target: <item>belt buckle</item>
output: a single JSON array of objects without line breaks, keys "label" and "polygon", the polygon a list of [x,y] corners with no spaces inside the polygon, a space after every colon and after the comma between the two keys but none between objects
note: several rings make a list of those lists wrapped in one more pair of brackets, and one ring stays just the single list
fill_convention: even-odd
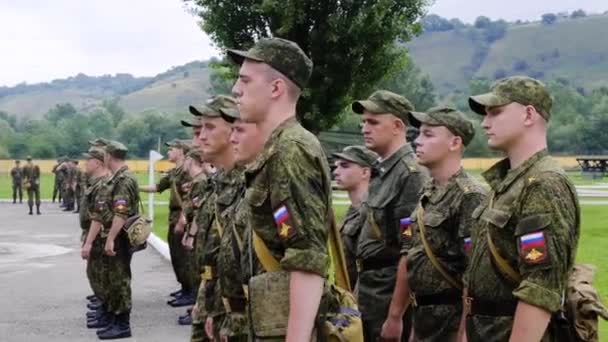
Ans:
[{"label": "belt buckle", "polygon": [[205,265],[203,269],[203,273],[201,273],[201,278],[207,280],[212,280],[213,278],[213,270],[212,266],[206,265]]},{"label": "belt buckle", "polygon": [[224,297],[222,297],[223,306],[227,313],[231,313],[232,312],[230,302],[228,298]]},{"label": "belt buckle", "polygon": [[464,297],[463,296],[464,311],[467,316],[471,314],[472,304],[473,298],[468,296]]}]

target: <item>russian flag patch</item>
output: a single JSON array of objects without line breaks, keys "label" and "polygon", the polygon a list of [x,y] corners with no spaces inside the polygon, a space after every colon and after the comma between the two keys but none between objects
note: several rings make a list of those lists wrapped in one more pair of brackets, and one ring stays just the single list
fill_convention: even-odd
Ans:
[{"label": "russian flag patch", "polygon": [[472,246],[471,237],[465,237],[463,240],[463,245],[465,253],[465,254],[469,255],[472,248]]},{"label": "russian flag patch", "polygon": [[412,237],[412,231],[411,227],[412,221],[410,217],[404,217],[399,220],[400,228],[402,237],[407,239],[411,239]]},{"label": "russian flag patch", "polygon": [[519,245],[520,255],[525,262],[531,264],[537,264],[542,262],[547,259],[547,250],[546,241],[545,237],[544,232],[540,231],[522,235],[519,239]]},{"label": "russian flag patch", "polygon": [[273,212],[274,220],[278,230],[278,234],[283,240],[287,239],[291,237],[295,234],[295,230],[291,222],[291,218],[290,213],[286,205],[282,205]]}]

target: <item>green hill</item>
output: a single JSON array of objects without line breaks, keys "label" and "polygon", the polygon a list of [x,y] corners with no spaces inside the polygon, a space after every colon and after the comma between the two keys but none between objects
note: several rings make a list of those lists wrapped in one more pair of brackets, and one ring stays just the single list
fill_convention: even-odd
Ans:
[{"label": "green hill", "polygon": [[471,78],[480,78],[493,79],[515,74],[525,74],[546,80],[558,78],[568,79],[572,85],[588,90],[602,86],[608,85],[608,15],[596,15],[580,18],[559,18],[554,24],[546,24],[538,22],[523,24],[509,24],[502,37],[489,43],[481,39],[477,29],[471,26],[440,32],[430,32],[422,34],[407,45],[414,61],[424,72],[428,73],[439,92],[445,94],[453,91],[466,89]]}]

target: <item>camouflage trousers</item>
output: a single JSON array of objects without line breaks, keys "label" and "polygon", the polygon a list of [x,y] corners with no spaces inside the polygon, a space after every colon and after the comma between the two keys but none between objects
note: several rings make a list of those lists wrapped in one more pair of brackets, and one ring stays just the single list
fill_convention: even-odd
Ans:
[{"label": "camouflage trousers", "polygon": [[23,196],[23,194],[21,182],[13,182],[12,187],[12,196],[14,203],[18,198],[19,202],[22,202]]},{"label": "camouflage trousers", "polygon": [[169,215],[169,226],[167,238],[171,259],[172,266],[176,279],[185,291],[190,292],[194,291],[196,288],[194,287],[191,268],[191,252],[185,249],[181,244],[184,233],[177,234],[174,230],[176,224],[179,217],[180,211],[171,211]]},{"label": "camouflage trousers", "polygon": [[[387,317],[391,299],[392,299],[396,278],[396,266],[374,270],[369,270],[359,274],[358,295],[359,310],[361,311],[363,324],[364,338],[365,342],[379,341],[382,327]],[[402,341],[408,341],[411,330],[411,309],[409,309],[404,316]]]},{"label": "camouflage trousers", "polygon": [[128,243],[124,235],[121,234],[115,238],[115,247],[116,256],[110,256],[104,255],[104,264],[106,272],[107,298],[106,304],[109,311],[117,315],[130,312],[132,306],[131,287],[131,254],[128,247]]},{"label": "camouflage trousers", "polygon": [[460,321],[462,313],[462,304],[458,305],[432,305],[418,306],[413,308],[413,327],[415,336],[414,341],[429,342],[455,341],[457,336]]},{"label": "camouflage trousers", "polygon": [[[98,236],[93,242],[90,255],[87,261],[86,273],[92,290],[95,296],[105,303],[107,298],[104,282],[106,273],[104,264],[103,253],[106,239]],[[88,230],[82,230],[85,232]]]},{"label": "camouflage trousers", "polygon": [[34,201],[37,206],[39,206],[41,202],[40,199],[40,189],[38,185],[31,185],[27,190],[28,204],[31,208],[34,204]]}]

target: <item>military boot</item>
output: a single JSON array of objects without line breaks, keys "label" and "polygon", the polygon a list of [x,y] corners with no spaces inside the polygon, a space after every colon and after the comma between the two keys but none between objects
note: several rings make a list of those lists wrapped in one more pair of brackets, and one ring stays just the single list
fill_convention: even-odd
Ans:
[{"label": "military boot", "polygon": [[40,208],[40,204],[37,204],[36,207],[36,211],[37,215],[41,215]]},{"label": "military boot", "polygon": [[123,338],[131,337],[130,320],[130,315],[128,312],[122,314],[116,315],[113,324],[106,330],[102,331],[98,333],[98,338],[102,340],[118,339]]},{"label": "military boot", "polygon": [[29,215],[33,215],[33,206],[30,205],[29,208]]},{"label": "military boot", "polygon": [[96,319],[88,320],[87,321],[87,328],[92,329],[102,329],[109,326],[113,323],[113,315],[110,313],[105,313],[105,312]]}]

